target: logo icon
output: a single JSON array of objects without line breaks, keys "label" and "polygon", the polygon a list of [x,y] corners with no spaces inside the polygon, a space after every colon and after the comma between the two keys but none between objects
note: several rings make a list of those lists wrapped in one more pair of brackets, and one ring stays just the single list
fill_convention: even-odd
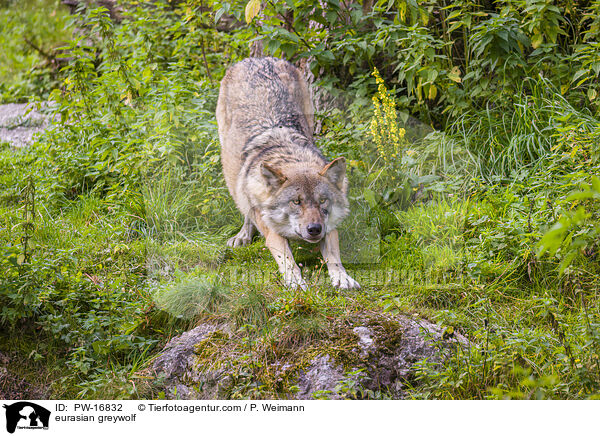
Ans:
[{"label": "logo icon", "polygon": [[6,410],[6,428],[9,433],[14,433],[16,428],[23,429],[48,429],[50,415],[50,411],[41,406],[31,402],[21,401],[23,402],[17,402],[10,405],[2,405]]}]

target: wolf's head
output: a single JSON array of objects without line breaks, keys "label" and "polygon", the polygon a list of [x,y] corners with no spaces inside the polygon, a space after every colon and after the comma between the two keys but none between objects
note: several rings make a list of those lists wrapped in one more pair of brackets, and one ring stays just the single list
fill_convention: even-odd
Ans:
[{"label": "wolf's head", "polygon": [[345,158],[341,157],[334,160],[320,169],[312,167],[301,168],[297,167],[286,167],[282,170],[274,168],[266,163],[262,164],[261,173],[271,193],[262,212],[262,217],[271,228],[284,237],[294,239],[301,239],[314,243],[318,242],[329,232],[335,229],[348,213],[348,202],[346,196],[347,186]]}]

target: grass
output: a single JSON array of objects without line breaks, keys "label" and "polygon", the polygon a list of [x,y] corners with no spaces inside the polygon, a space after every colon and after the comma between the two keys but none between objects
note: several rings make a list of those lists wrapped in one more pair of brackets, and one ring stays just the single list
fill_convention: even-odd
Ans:
[{"label": "grass", "polygon": [[217,314],[221,305],[229,300],[230,294],[229,288],[219,282],[218,277],[191,277],[187,276],[180,281],[171,284],[163,290],[157,292],[154,298],[158,308],[167,312],[173,317],[192,321],[201,317],[209,317]]}]

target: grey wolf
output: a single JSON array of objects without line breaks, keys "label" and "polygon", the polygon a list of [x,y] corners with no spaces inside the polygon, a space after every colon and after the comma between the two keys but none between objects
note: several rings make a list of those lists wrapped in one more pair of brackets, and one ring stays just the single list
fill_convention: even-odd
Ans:
[{"label": "grey wolf", "polygon": [[229,68],[221,82],[216,112],[220,142],[223,171],[227,186],[238,208],[244,217],[244,223],[239,233],[227,242],[230,247],[239,247],[250,243],[257,228],[265,238],[265,242],[277,263],[286,285],[290,287],[307,287],[293,258],[288,240],[301,240],[319,244],[333,285],[344,289],[361,287],[347,274],[341,262],[337,227],[348,213],[346,165],[343,156],[329,162],[314,144],[313,135],[314,121],[312,104],[307,84],[299,70],[286,60],[267,58],[247,58]]}]

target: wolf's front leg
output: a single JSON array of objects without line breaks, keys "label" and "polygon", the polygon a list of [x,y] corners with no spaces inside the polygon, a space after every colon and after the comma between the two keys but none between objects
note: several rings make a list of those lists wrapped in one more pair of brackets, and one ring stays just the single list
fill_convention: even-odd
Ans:
[{"label": "wolf's front leg", "polygon": [[301,271],[294,261],[288,241],[283,237],[266,226],[259,214],[254,214],[254,222],[257,228],[265,238],[265,244],[270,251],[277,263],[280,272],[283,276],[285,286],[295,288],[299,286],[305,290],[307,286],[301,275]]},{"label": "wolf's front leg", "polygon": [[299,285],[302,289],[306,289],[306,283],[303,279],[299,268],[294,261],[288,241],[286,239],[274,232],[270,231],[265,236],[265,242],[276,261],[280,272],[284,278],[284,282],[287,287],[295,288]]},{"label": "wolf's front leg", "polygon": [[338,230],[333,230],[325,236],[325,237],[321,242],[321,252],[328,268],[329,275],[334,286],[343,289],[349,289],[360,288],[360,285],[353,279],[347,273],[341,262],[339,247]]}]

